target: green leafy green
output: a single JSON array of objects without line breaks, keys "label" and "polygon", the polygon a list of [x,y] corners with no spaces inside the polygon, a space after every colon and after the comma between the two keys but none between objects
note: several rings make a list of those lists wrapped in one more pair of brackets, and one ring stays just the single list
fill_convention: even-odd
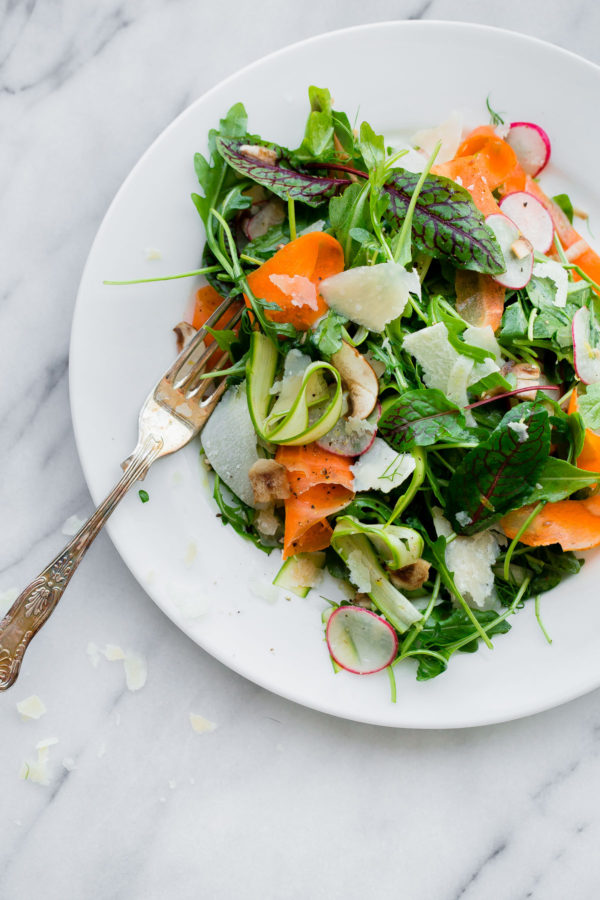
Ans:
[{"label": "green leafy green", "polygon": [[[412,239],[416,249],[437,258],[448,258],[459,268],[469,269],[494,274],[504,271],[504,260],[499,246],[492,232],[485,224],[483,214],[476,208],[470,195],[466,190],[443,176],[427,175],[414,210],[412,230]],[[390,197],[388,216],[395,225],[401,224],[406,216],[412,195],[419,181],[420,175],[396,168],[387,179],[384,188]]]},{"label": "green leafy green", "polygon": [[574,466],[563,460],[549,456],[538,475],[534,489],[527,498],[527,503],[536,503],[540,501],[555,502],[564,499],[577,491],[591,486],[600,480],[600,473],[591,472]]},{"label": "green leafy green", "polygon": [[552,199],[566,215],[570,223],[573,223],[574,213],[573,205],[569,197],[566,193],[562,193],[553,196]]},{"label": "green leafy green", "polygon": [[315,86],[310,86],[308,91],[311,110],[307,120],[304,137],[301,146],[294,154],[297,159],[312,159],[331,156],[333,152],[333,143],[334,127],[332,113],[330,92],[326,89],[322,89]]},{"label": "green leafy green", "polygon": [[342,345],[344,326],[349,322],[347,318],[330,309],[326,316],[322,318],[317,327],[312,333],[311,338],[312,342],[319,354],[326,358],[328,358],[340,349]]},{"label": "green leafy green", "polygon": [[[248,144],[243,139],[235,138],[218,137],[216,145],[222,159],[239,174],[267,188],[282,199],[298,200],[313,206],[319,205],[347,184],[346,180],[329,177],[309,175],[281,165],[279,161],[273,162],[259,159],[244,152],[240,148]],[[253,141],[252,146],[263,146]]]},{"label": "green leafy green", "polygon": [[193,194],[192,198],[206,227],[208,223],[210,209],[216,205],[223,186],[227,166],[221,155],[217,151],[217,143],[219,136],[230,138],[240,138],[246,133],[247,125],[247,116],[243,103],[236,103],[230,109],[224,118],[220,121],[219,130],[211,130],[208,137],[209,147],[209,161],[201,153],[196,153],[194,160],[195,169],[198,180],[204,192],[204,196]]},{"label": "green leafy green", "polygon": [[219,509],[222,525],[230,524],[240,536],[250,541],[268,555],[273,551],[276,542],[269,546],[252,526],[257,512],[247,505],[228,488],[222,482],[218,475],[215,475],[213,497]]},{"label": "green leafy green", "polygon": [[142,503],[145,503],[149,501],[149,495],[147,491],[141,488],[138,492],[139,497]]},{"label": "green leafy green", "polygon": [[[447,493],[446,515],[456,532],[471,534],[486,528],[504,514],[523,504],[549,456],[550,442],[550,424],[547,410],[539,404],[526,402],[509,411],[487,439],[466,455],[450,480]],[[465,525],[456,518],[459,512],[467,515],[471,521]],[[464,524],[464,514],[460,517]]]},{"label": "green leafy green", "polygon": [[403,393],[400,397],[385,405],[378,426],[378,432],[391,447],[399,452],[405,452],[416,446],[429,446],[437,442],[456,443],[473,440],[478,432],[466,426],[464,411],[447,399],[443,393],[436,389],[418,389]]},{"label": "green leafy green", "polygon": [[600,430],[600,384],[596,383],[587,386],[585,394],[578,395],[578,407],[586,428],[596,431]]},{"label": "green leafy green", "polygon": [[[370,186],[369,182],[350,184],[339,197],[332,197],[329,204],[329,219],[334,235],[343,247],[346,266],[351,264],[361,243],[371,239],[369,208],[369,200]],[[356,238],[359,229],[363,232],[361,240]]]}]

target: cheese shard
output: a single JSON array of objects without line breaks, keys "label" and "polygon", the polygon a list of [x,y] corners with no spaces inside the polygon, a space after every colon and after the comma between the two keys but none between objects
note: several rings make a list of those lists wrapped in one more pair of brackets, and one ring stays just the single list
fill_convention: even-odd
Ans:
[{"label": "cheese shard", "polygon": [[416,465],[414,458],[410,453],[402,454],[394,450],[382,439],[376,437],[370,449],[361,456],[350,468],[354,478],[353,490],[356,492],[374,489],[387,493],[401,484],[412,474]]},{"label": "cheese shard", "polygon": [[32,695],[16,704],[17,710],[21,716],[25,719],[39,720],[47,711],[46,706],[38,695]]},{"label": "cheese shard", "polygon": [[428,129],[421,130],[414,134],[411,140],[414,145],[430,156],[439,141],[441,145],[435,160],[436,166],[454,159],[461,141],[463,126],[463,115],[457,111],[453,111],[447,119],[438,126]]},{"label": "cheese shard", "polygon": [[196,713],[189,713],[190,724],[194,732],[201,734],[214,731],[217,727],[215,723]]},{"label": "cheese shard", "polygon": [[249,412],[244,383],[228,389],[203,428],[201,435],[202,446],[211,465],[226,485],[247,505],[255,507],[254,495],[248,474],[249,470],[258,459],[257,438]]},{"label": "cheese shard", "polygon": [[421,283],[415,269],[409,272],[399,264],[389,262],[371,266],[362,266],[349,269],[325,279],[320,286],[320,291],[329,308],[358,324],[376,332],[382,332],[388,323],[402,314],[409,299],[409,292],[421,297]]},{"label": "cheese shard", "polygon": [[130,691],[134,692],[141,689],[145,685],[147,678],[147,665],[145,660],[141,655],[128,651],[124,659],[124,667],[127,687]]},{"label": "cheese shard", "polygon": [[[470,536],[457,536],[446,546],[445,557],[448,568],[453,574],[456,586],[469,606],[473,608],[483,610],[492,608],[496,600],[494,589],[494,574],[492,568],[496,561],[500,552],[500,546],[497,535],[489,529]],[[439,508],[433,508],[434,526],[438,535],[449,537],[452,533],[452,527]],[[468,515],[461,512],[462,516]]]}]

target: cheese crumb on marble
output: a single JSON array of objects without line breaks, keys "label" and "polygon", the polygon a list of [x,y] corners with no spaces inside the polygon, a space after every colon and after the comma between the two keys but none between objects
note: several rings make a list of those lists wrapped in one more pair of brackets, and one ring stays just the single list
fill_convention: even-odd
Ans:
[{"label": "cheese crumb on marble", "polygon": [[77,515],[71,515],[64,523],[61,530],[62,534],[66,536],[74,536],[81,528],[85,523],[86,520]]},{"label": "cheese crumb on marble", "polygon": [[39,720],[47,711],[46,706],[38,695],[32,695],[17,703],[16,706],[17,710],[23,719]]},{"label": "cheese crumb on marble", "polygon": [[141,656],[128,650],[124,660],[124,665],[127,688],[133,692],[140,690],[146,684],[147,676],[147,665],[145,659]]},{"label": "cheese crumb on marble", "polygon": [[41,740],[36,744],[37,756],[36,758],[24,760],[19,771],[19,776],[22,780],[26,780],[44,786],[48,786],[50,782],[49,760],[50,756],[49,752],[49,748],[58,743],[58,739],[54,737]]},{"label": "cheese crumb on marble", "polygon": [[116,661],[125,659],[125,653],[121,647],[117,645],[111,644],[107,644],[104,649],[101,651],[107,660],[108,661]]},{"label": "cheese crumb on marble", "polygon": [[101,651],[99,647],[93,642],[89,642],[86,648],[86,652],[91,663],[94,668],[98,667],[101,657]]},{"label": "cheese crumb on marble", "polygon": [[194,713],[190,713],[189,716],[191,726],[194,732],[199,734],[213,732],[218,726],[213,722],[198,714]]},{"label": "cheese crumb on marble", "polygon": [[146,259],[150,261],[154,261],[162,259],[162,255],[159,249],[151,247],[146,247],[144,251]]}]

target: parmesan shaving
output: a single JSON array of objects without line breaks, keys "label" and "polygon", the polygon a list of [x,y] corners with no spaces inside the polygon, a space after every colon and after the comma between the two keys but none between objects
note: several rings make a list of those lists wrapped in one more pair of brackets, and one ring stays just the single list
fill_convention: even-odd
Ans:
[{"label": "parmesan shaving", "polygon": [[62,534],[66,536],[74,536],[81,528],[85,523],[86,520],[76,515],[71,515],[64,523],[61,530]]},{"label": "parmesan shaving", "polygon": [[208,733],[213,731],[218,727],[215,723],[198,714],[190,713],[189,716],[191,726],[194,732],[199,734]]},{"label": "parmesan shaving", "polygon": [[32,695],[17,703],[16,706],[17,710],[23,719],[39,720],[47,711],[46,706],[38,695]]}]

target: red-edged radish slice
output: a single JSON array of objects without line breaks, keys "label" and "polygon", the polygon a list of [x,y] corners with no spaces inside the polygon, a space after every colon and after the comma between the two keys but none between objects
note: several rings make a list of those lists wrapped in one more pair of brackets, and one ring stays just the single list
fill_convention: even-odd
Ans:
[{"label": "red-edged radish slice", "polygon": [[388,666],[397,655],[398,639],[395,631],[384,619],[372,612],[360,607],[344,606],[336,609],[329,617],[326,630],[327,645],[332,658],[339,666],[355,674],[373,674]]},{"label": "red-edged radish slice", "polygon": [[554,228],[550,215],[538,199],[533,195],[524,191],[518,191],[505,195],[499,204],[503,214],[509,217],[517,226],[523,235],[531,244],[536,251],[546,253],[553,244]]},{"label": "red-edged radish slice", "polygon": [[551,145],[549,137],[543,128],[531,122],[513,122],[510,126],[506,139],[507,143],[512,147],[522,168],[528,175],[535,177],[544,169],[550,159],[551,151]]},{"label": "red-edged radish slice", "polygon": [[336,455],[351,457],[357,457],[367,452],[374,442],[377,431],[377,424],[381,414],[381,406],[378,401],[375,409],[367,419],[361,420],[353,418],[340,418],[333,429],[315,442],[319,447]]},{"label": "red-edged radish slice", "polygon": [[600,348],[591,346],[590,312],[588,308],[582,307],[573,315],[572,330],[574,354],[574,364],[577,375],[584,384],[600,383]]},{"label": "red-edged radish slice", "polygon": [[533,269],[534,257],[533,248],[528,240],[523,236],[514,222],[502,213],[495,213],[490,215],[485,219],[485,223],[493,232],[500,246],[505,262],[505,272],[498,275],[493,276],[497,282],[507,288],[518,289],[525,287],[531,278]]}]

